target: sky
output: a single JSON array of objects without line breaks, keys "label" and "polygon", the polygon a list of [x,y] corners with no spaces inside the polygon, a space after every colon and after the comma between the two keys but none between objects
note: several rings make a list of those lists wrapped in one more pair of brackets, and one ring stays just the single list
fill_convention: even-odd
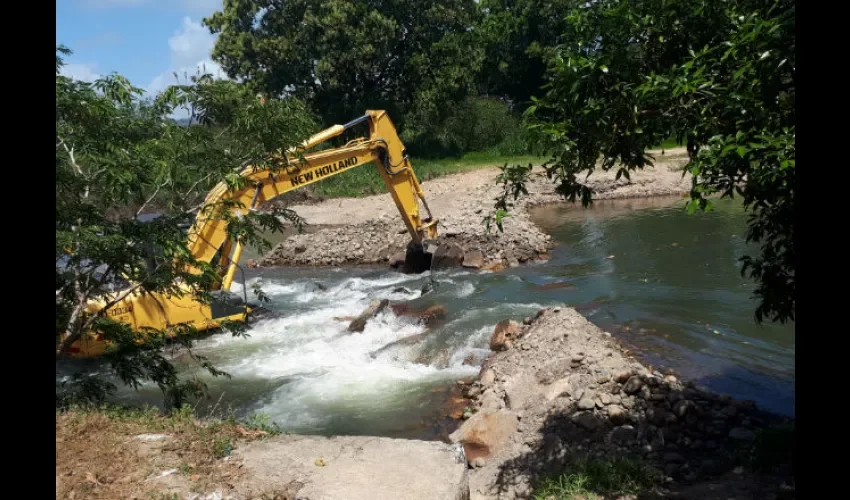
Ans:
[{"label": "sky", "polygon": [[201,19],[221,9],[223,0],[56,0],[56,43],[65,45],[73,51],[62,71],[66,76],[87,81],[114,72],[124,75],[136,86],[155,93],[176,82],[173,72],[194,74],[196,68],[205,67],[206,71],[218,75],[221,68],[209,58],[215,39],[201,23]]}]

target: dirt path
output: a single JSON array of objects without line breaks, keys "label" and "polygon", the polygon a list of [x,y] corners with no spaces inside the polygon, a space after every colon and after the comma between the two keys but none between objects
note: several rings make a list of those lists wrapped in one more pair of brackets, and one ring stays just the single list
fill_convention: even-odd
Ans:
[{"label": "dirt path", "polygon": [[[488,168],[438,178],[422,184],[433,215],[440,220],[440,238],[459,244],[467,252],[477,250],[483,253],[485,267],[514,265],[544,256],[550,245],[550,238],[530,220],[528,209],[533,206],[558,201],[553,184],[545,178],[541,169],[536,169],[528,186],[529,195],[519,200],[505,224],[503,233],[487,233],[481,219],[492,209],[494,199],[501,190],[494,180],[500,171],[496,168]],[[312,233],[291,236],[276,246],[259,264],[263,266],[284,265],[323,265],[368,264],[386,262],[406,248],[409,238],[390,195],[386,193],[362,198],[340,198],[309,205],[290,206],[311,225],[328,226]],[[644,197],[687,193],[690,187],[690,175],[683,176],[681,169],[688,159],[684,147],[661,153],[656,151],[656,166],[632,174],[631,180],[615,180],[615,172],[596,172],[588,179],[597,199]]]}]

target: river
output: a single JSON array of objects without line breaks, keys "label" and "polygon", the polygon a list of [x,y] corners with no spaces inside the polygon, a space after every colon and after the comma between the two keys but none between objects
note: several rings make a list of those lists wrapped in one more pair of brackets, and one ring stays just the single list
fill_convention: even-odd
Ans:
[{"label": "river", "polygon": [[[598,201],[591,210],[557,205],[535,210],[535,218],[557,241],[550,260],[493,273],[454,269],[409,276],[381,268],[311,269],[278,268],[246,270],[248,287],[258,282],[271,299],[270,308],[281,315],[254,324],[247,339],[218,333],[197,342],[196,350],[233,378],[206,378],[211,397],[197,406],[200,415],[232,411],[238,416],[262,412],[284,430],[295,433],[376,435],[427,438],[442,434],[450,423],[444,406],[448,391],[457,379],[477,374],[478,368],[464,363],[465,358],[483,359],[494,324],[505,317],[519,320],[548,305],[571,305],[626,344],[643,361],[657,367],[667,367],[715,391],[756,401],[762,408],[786,415],[794,413],[794,325],[754,324],[753,284],[740,276],[739,257],[749,250],[745,242],[746,215],[736,202],[720,201],[713,212],[687,216],[680,199],[657,199]],[[446,320],[429,331],[422,343],[374,352],[391,341],[426,332],[425,328],[386,312],[368,323],[363,333],[347,333],[347,317],[357,315],[375,298],[410,300],[413,307],[439,305],[446,307]],[[116,399],[129,403],[157,403],[161,397],[156,387],[144,386],[137,391],[122,388]],[[205,377],[189,362],[177,360],[184,371]],[[435,290],[420,297],[421,288],[431,282]]]}]

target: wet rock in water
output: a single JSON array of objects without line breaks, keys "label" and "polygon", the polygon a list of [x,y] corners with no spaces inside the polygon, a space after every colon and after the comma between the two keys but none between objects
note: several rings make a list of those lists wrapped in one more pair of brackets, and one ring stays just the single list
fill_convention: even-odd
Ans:
[{"label": "wet rock in water", "polygon": [[626,394],[633,394],[639,391],[644,385],[642,380],[637,376],[631,376],[624,385],[622,389]]},{"label": "wet rock in water", "polygon": [[472,366],[476,364],[476,356],[473,354],[469,354],[469,355],[465,357],[462,361],[462,365],[467,366]]},{"label": "wet rock in water", "polygon": [[455,243],[446,242],[439,245],[432,258],[432,269],[436,269],[461,266],[464,260],[465,254],[464,249]]},{"label": "wet rock in water", "polygon": [[511,320],[501,320],[496,326],[490,340],[490,349],[494,351],[500,351],[507,350],[510,345],[508,342],[512,342],[518,337],[521,330],[521,325],[515,321]]},{"label": "wet rock in water", "polygon": [[409,295],[413,294],[415,292],[405,287],[401,286],[393,289],[391,293],[401,293]]},{"label": "wet rock in water", "polygon": [[394,304],[389,307],[397,317],[412,317],[416,318],[418,322],[426,326],[432,326],[439,321],[444,320],[447,314],[446,310],[443,306],[437,305],[432,305],[420,310],[411,309],[408,304]]},{"label": "wet rock in water", "polygon": [[432,326],[439,321],[445,319],[447,313],[445,307],[438,305],[433,305],[418,313],[418,315],[420,322],[427,326]]},{"label": "wet rock in water", "polygon": [[391,268],[396,269],[403,267],[405,263],[406,253],[405,251],[400,251],[393,255],[389,259],[389,264]]},{"label": "wet rock in water", "polygon": [[484,254],[479,250],[473,250],[465,253],[462,264],[463,267],[477,269],[481,268],[484,264]]},{"label": "wet rock in water", "polygon": [[348,330],[351,332],[362,332],[365,328],[367,322],[386,308],[389,304],[389,300],[385,299],[380,301],[372,301],[367,309],[349,324]]},{"label": "wet rock in water", "polygon": [[423,285],[421,289],[421,295],[426,295],[426,294],[431,292],[434,288],[433,284],[429,281],[424,284]]}]

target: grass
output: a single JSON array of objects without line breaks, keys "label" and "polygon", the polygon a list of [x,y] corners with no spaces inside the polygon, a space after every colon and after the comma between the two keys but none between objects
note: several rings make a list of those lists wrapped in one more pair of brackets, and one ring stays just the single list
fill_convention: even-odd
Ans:
[{"label": "grass", "polygon": [[[222,420],[201,420],[196,418],[189,406],[164,416],[156,408],[130,409],[119,407],[104,407],[96,409],[73,409],[56,413],[56,458],[57,498],[171,498],[171,491],[160,491],[161,484],[177,482],[189,491],[201,492],[237,480],[241,473],[236,464],[221,460],[229,455],[238,444],[278,433],[265,417],[256,417],[247,422],[239,422],[233,418]],[[142,434],[166,434],[166,439],[146,442],[136,438]],[[166,479],[149,482],[148,478],[171,470],[175,471]]]},{"label": "grass", "polygon": [[624,458],[602,459],[578,459],[569,465],[567,471],[559,475],[546,478],[534,492],[534,500],[593,500],[624,495],[637,495],[643,492],[648,492],[661,484],[661,475],[655,470],[640,462]]},{"label": "grass", "polygon": [[[529,155],[523,156],[508,156],[487,152],[466,153],[460,158],[430,159],[411,159],[411,163],[418,179],[422,182],[449,174],[508,164],[542,163],[543,158]],[[386,187],[375,166],[372,164],[344,172],[314,185],[313,194],[327,198],[350,197],[358,197],[387,192]]]}]

